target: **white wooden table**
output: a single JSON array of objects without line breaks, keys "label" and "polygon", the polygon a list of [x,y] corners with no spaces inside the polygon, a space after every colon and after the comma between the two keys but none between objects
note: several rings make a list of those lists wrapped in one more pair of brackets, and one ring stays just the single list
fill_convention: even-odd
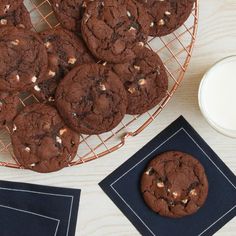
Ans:
[{"label": "white wooden table", "polygon": [[[97,184],[130,157],[141,147],[143,146],[180,115],[183,115],[231,169],[236,175],[236,139],[227,138],[213,130],[204,119],[201,114],[198,105],[197,97],[198,87],[202,76],[207,69],[218,60],[222,58],[236,53],[236,0],[200,0],[200,22],[198,34],[193,56],[190,66],[181,87],[177,92],[173,100],[167,106],[157,119],[142,133],[136,138],[129,139],[125,147],[118,151],[101,159],[77,167],[67,168],[57,173],[47,174],[38,174],[30,171],[18,170],[3,168],[0,169],[0,180],[18,181],[64,187],[82,188],[82,193],[78,221],[77,231],[76,235],[85,236],[98,235],[105,236],[116,235],[120,236],[127,235],[140,235],[134,227],[103,192]],[[215,234],[219,236],[232,236],[236,235],[236,219],[234,219]]]}]

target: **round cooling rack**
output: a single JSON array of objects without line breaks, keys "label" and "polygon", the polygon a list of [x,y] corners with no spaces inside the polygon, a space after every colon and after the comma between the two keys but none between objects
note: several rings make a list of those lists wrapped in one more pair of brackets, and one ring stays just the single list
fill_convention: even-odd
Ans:
[{"label": "round cooling rack", "polygon": [[[158,54],[163,60],[169,79],[169,89],[166,96],[158,106],[144,114],[136,116],[126,115],[122,122],[112,131],[99,135],[95,135],[89,136],[85,135],[81,135],[81,140],[77,155],[73,162],[71,162],[69,166],[78,165],[101,157],[119,149],[125,144],[127,138],[135,136],[142,132],[159,114],[164,108],[172,97],[183,79],[189,64],[191,57],[196,35],[198,22],[198,0],[195,0],[195,2],[191,15],[184,25],[171,34],[164,37],[150,37],[146,46]],[[50,4],[48,0],[25,0],[24,3],[29,11],[35,31],[40,32],[44,30],[58,26],[59,24],[55,17]],[[9,127],[0,130],[0,166],[15,168],[22,168],[17,161],[13,153],[9,135],[10,131]],[[22,94],[19,98],[23,107],[39,101],[31,94]]]}]

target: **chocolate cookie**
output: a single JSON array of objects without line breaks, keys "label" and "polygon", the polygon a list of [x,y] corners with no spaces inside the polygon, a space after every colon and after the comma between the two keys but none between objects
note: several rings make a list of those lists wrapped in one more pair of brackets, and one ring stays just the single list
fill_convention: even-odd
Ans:
[{"label": "chocolate cookie", "polygon": [[95,0],[94,2],[90,3],[86,9],[82,22],[81,28],[84,39],[92,53],[99,59],[115,63],[119,63],[126,62],[134,58],[135,54],[133,48],[137,45],[143,46],[147,39],[148,33],[149,35],[150,19],[145,8],[139,3],[133,0],[109,0],[103,1]]},{"label": "chocolate cookie", "polygon": [[23,3],[19,8],[12,12],[4,16],[0,17],[0,25],[5,25],[18,26],[23,28],[30,29],[33,27],[32,24],[29,12],[28,11],[24,5]]},{"label": "chocolate cookie", "polygon": [[154,107],[165,97],[168,87],[168,78],[166,73],[165,68],[159,56],[154,52],[145,47],[141,48],[143,49],[137,48],[134,50],[135,58],[126,63],[122,64],[116,64],[112,65],[112,69],[118,76],[122,81],[126,90],[128,99],[128,104],[127,113],[135,115],[136,114],[141,114],[149,110]]},{"label": "chocolate cookie", "polygon": [[150,35],[153,36],[162,36],[167,35],[171,33],[184,24],[184,23],[188,18],[192,11],[195,0],[158,0],[160,1],[154,0],[137,0],[140,2],[144,4],[144,5],[148,10],[149,15],[152,20],[150,26]]},{"label": "chocolate cookie", "polygon": [[79,135],[66,126],[56,110],[52,107],[42,104],[35,104],[28,106],[14,119],[13,132],[11,136],[14,154],[21,165],[26,168],[35,171],[45,173],[59,170],[67,166],[76,155],[79,143]]},{"label": "chocolate cookie", "polygon": [[1,26],[0,30],[0,90],[3,91],[14,92],[26,90],[33,86],[37,82],[41,81],[46,78],[42,77],[46,72],[48,64],[48,59],[46,50],[43,43],[36,33],[32,32],[28,30],[11,26]]},{"label": "chocolate cookie", "polygon": [[170,151],[159,155],[150,162],[144,172],[141,179],[141,189],[144,200],[151,209],[163,216],[177,218],[193,214],[203,206],[208,194],[208,181],[203,167],[200,162],[188,154],[176,151]]},{"label": "chocolate cookie", "polygon": [[17,114],[17,110],[20,103],[20,101],[17,95],[11,95],[1,92],[0,93],[0,128],[1,128],[9,122],[10,122],[14,119]]},{"label": "chocolate cookie", "polygon": [[44,32],[40,35],[43,41],[48,53],[49,61],[49,66],[47,74],[45,75],[48,79],[38,84],[38,86],[33,89],[33,93],[39,100],[53,102],[55,99],[55,95],[56,89],[58,84],[61,80],[71,69],[80,64],[94,62],[94,59],[88,50],[85,44],[75,35],[71,32],[60,27],[58,28],[49,30]]},{"label": "chocolate cookie", "polygon": [[91,0],[50,0],[52,6],[56,16],[58,20],[64,28],[65,28],[71,31],[77,32],[77,33],[81,31],[81,22],[87,3]]},{"label": "chocolate cookie", "polygon": [[0,3],[0,16],[4,16],[15,10],[19,7],[20,7],[21,4],[23,4],[23,0],[1,0]]},{"label": "chocolate cookie", "polygon": [[125,90],[121,82],[117,76],[105,66],[94,64],[89,64],[85,65],[79,66],[71,71],[60,83],[56,93],[56,105],[62,117],[71,128],[84,134],[100,134],[111,130],[118,125],[125,115],[127,106],[127,98]]}]

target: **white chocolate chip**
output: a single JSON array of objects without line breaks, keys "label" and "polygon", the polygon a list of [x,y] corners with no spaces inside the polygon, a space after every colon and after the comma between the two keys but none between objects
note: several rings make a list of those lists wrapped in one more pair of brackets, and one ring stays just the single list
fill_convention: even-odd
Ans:
[{"label": "white chocolate chip", "polygon": [[77,59],[75,58],[69,58],[68,63],[74,65],[76,63]]},{"label": "white chocolate chip", "polygon": [[144,47],[144,43],[143,42],[139,42],[138,45],[142,47]]},{"label": "white chocolate chip", "polygon": [[87,4],[85,0],[82,5],[83,8],[86,8],[87,6]]},{"label": "white chocolate chip", "polygon": [[10,5],[6,5],[4,9],[5,14],[10,8]]},{"label": "white chocolate chip", "polygon": [[188,199],[183,199],[181,202],[185,204],[188,202]]},{"label": "white chocolate chip", "polygon": [[131,15],[131,14],[128,10],[127,12],[127,15],[130,19]]},{"label": "white chocolate chip", "polygon": [[139,86],[140,84],[141,86],[146,84],[146,80],[144,79],[140,79],[138,82]]},{"label": "white chocolate chip", "polygon": [[170,193],[172,191],[169,189],[167,189],[167,192]]},{"label": "white chocolate chip", "polygon": [[1,19],[0,22],[1,25],[7,25],[7,20],[5,19]]},{"label": "white chocolate chip", "polygon": [[139,71],[140,70],[140,66],[134,65],[134,68]]},{"label": "white chocolate chip", "polygon": [[13,131],[14,133],[17,129],[16,125],[14,123],[13,127]]},{"label": "white chocolate chip", "polygon": [[18,75],[16,75],[16,79],[19,83],[20,80],[20,76]]},{"label": "white chocolate chip", "polygon": [[36,75],[35,77],[34,75],[31,79],[32,82],[35,83],[36,83],[37,79]]},{"label": "white chocolate chip", "polygon": [[58,136],[56,136],[56,142],[60,143],[61,145],[62,143],[62,139]]},{"label": "white chocolate chip", "polygon": [[62,128],[59,132],[60,136],[61,136],[68,131],[67,130],[65,127],[63,130]]},{"label": "white chocolate chip", "polygon": [[49,70],[48,75],[52,77],[53,77],[57,74],[53,71]]},{"label": "white chocolate chip", "polygon": [[150,175],[150,174],[153,170],[152,166],[151,168],[150,166],[145,173],[146,175]]},{"label": "white chocolate chip", "polygon": [[59,8],[59,4],[57,3],[54,5],[58,8]]},{"label": "white chocolate chip", "polygon": [[48,100],[50,102],[54,102],[56,100],[52,97],[49,97]]},{"label": "white chocolate chip", "polygon": [[34,88],[34,90],[39,92],[40,91],[41,91],[40,87],[37,85],[35,85]]},{"label": "white chocolate chip", "polygon": [[136,89],[132,87],[128,89],[128,92],[132,94],[135,93]]},{"label": "white chocolate chip", "polygon": [[106,66],[107,64],[107,62],[105,62],[101,65]]},{"label": "white chocolate chip", "polygon": [[48,48],[52,45],[51,44],[50,42],[47,42],[43,44],[46,46],[44,47]]},{"label": "white chocolate chip", "polygon": [[162,18],[160,21],[159,19],[158,25],[161,26],[165,25],[165,22]]},{"label": "white chocolate chip", "polygon": [[36,165],[37,164],[34,163],[30,164],[30,167],[35,167]]},{"label": "white chocolate chip", "polygon": [[17,39],[13,41],[11,41],[11,44],[15,46],[19,45],[19,42],[21,42]]},{"label": "white chocolate chip", "polygon": [[180,195],[176,192],[174,192],[171,194],[175,197],[173,198],[176,198]]},{"label": "white chocolate chip", "polygon": [[130,31],[136,31],[136,29],[135,28],[131,26],[129,30]]},{"label": "white chocolate chip", "polygon": [[167,11],[165,11],[165,15],[168,16],[172,15],[171,14],[171,12]]},{"label": "white chocolate chip", "polygon": [[32,150],[28,147],[26,147],[25,150],[26,152],[30,152]]},{"label": "white chocolate chip", "polygon": [[197,196],[197,193],[195,189],[193,189],[190,191],[190,195],[195,196]]},{"label": "white chocolate chip", "polygon": [[154,22],[151,22],[150,27],[154,27]]},{"label": "white chocolate chip", "polygon": [[20,27],[24,29],[25,27],[25,25],[21,24],[19,24],[18,27]]},{"label": "white chocolate chip", "polygon": [[102,91],[106,91],[106,86],[104,84],[100,83],[99,86]]},{"label": "white chocolate chip", "polygon": [[162,182],[157,182],[157,187],[159,188],[163,188],[164,187],[164,183]]},{"label": "white chocolate chip", "polygon": [[89,19],[91,16],[88,14],[84,14],[84,22],[86,23]]}]

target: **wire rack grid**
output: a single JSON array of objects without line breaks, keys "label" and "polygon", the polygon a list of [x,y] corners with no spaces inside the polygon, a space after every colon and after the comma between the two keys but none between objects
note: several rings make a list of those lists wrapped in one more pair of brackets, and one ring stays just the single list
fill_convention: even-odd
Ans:
[{"label": "wire rack grid", "polygon": [[[142,132],[159,114],[164,108],[172,97],[183,79],[191,58],[193,48],[196,36],[198,21],[198,0],[195,0],[195,3],[191,15],[183,26],[168,36],[158,38],[156,37],[150,37],[146,46],[157,53],[162,59],[169,77],[169,89],[166,96],[158,106],[144,114],[136,116],[126,115],[122,122],[113,130],[104,134],[88,136],[86,135],[81,135],[81,141],[76,158],[68,165],[71,166],[78,165],[101,157],[119,149],[125,144],[127,138],[135,136]],[[46,29],[58,26],[59,24],[53,12],[49,0],[25,0],[24,3],[29,11],[35,32],[40,32]],[[17,161],[13,153],[9,135],[10,131],[9,126],[3,129],[0,129],[0,166],[15,168],[23,168]],[[35,102],[38,102],[36,98],[30,94],[22,94],[19,98],[23,107]]]}]

